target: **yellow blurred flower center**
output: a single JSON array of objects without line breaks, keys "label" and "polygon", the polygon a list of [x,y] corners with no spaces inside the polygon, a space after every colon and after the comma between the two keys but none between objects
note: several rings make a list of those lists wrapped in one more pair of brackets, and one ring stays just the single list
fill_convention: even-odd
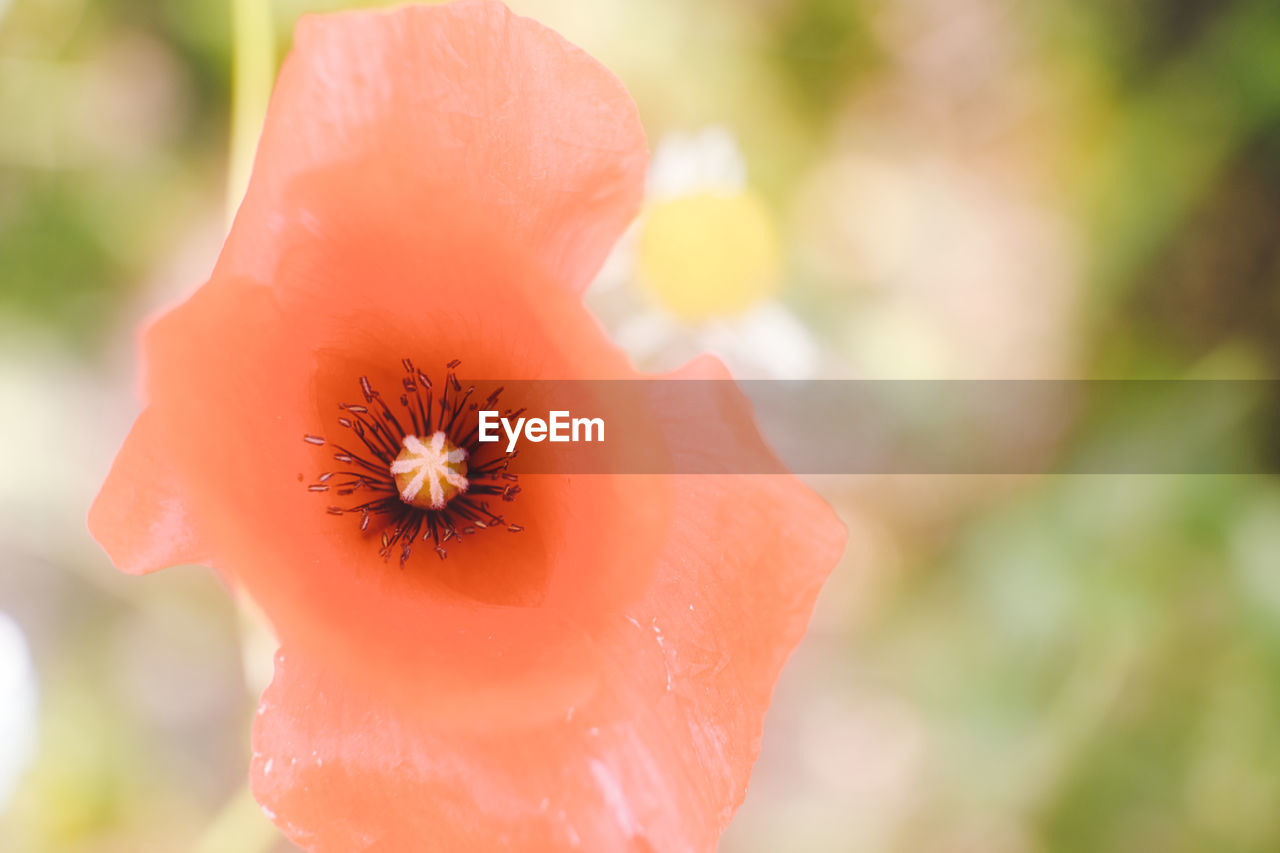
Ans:
[{"label": "yellow blurred flower center", "polygon": [[731,194],[703,194],[684,196],[658,203],[648,213],[640,236],[637,269],[641,285],[662,307],[686,321],[701,321],[715,316],[739,314],[774,293],[778,285],[780,254],[778,237],[770,212],[762,199],[750,192]]}]

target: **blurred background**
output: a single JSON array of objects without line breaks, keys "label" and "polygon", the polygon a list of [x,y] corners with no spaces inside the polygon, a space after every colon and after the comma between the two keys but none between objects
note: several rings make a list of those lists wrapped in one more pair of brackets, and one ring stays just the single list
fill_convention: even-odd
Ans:
[{"label": "blurred background", "polygon": [[[719,352],[741,377],[918,378],[1276,378],[1280,371],[1280,6],[1269,0],[517,0],[512,7],[561,31],[617,73],[637,100],[654,154],[646,209],[589,292],[589,303],[643,367],[665,368],[704,348]],[[824,591],[809,635],[782,678],[749,796],[722,844],[722,852],[1141,853],[1280,851],[1280,485],[1265,476],[875,477],[814,479],[851,529],[849,550]],[[0,781],[0,852],[289,850],[244,795],[250,721],[271,649],[207,570],[187,566],[137,580],[116,573],[85,531],[85,511],[136,411],[134,332],[144,317],[201,284],[212,266],[248,160],[269,81],[299,14],[353,4],[280,0],[0,0]]]}]

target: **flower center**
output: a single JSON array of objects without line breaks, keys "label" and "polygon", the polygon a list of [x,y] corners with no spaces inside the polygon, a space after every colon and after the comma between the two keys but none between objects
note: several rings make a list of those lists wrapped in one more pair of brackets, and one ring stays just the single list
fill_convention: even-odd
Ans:
[{"label": "flower center", "polygon": [[753,193],[745,191],[726,195],[707,193],[677,197],[654,205],[643,220],[638,248],[637,271],[640,284],[657,304],[683,321],[693,323],[740,314],[775,294],[779,283],[780,251],[776,225],[765,202]]},{"label": "flower center", "polygon": [[413,435],[404,436],[404,448],[390,467],[403,503],[423,509],[441,509],[456,495],[466,492],[469,485],[467,478],[467,451],[450,442],[443,431],[437,431],[425,442]]},{"label": "flower center", "polygon": [[[474,420],[465,416],[481,408],[496,409],[503,389],[499,386],[480,402],[473,402],[476,387],[463,387],[454,372],[460,361],[450,361],[442,386],[436,391],[429,377],[404,358],[403,393],[398,395],[398,408],[388,403],[365,376],[358,378],[363,403],[340,403],[339,426],[354,436],[350,442],[338,445],[319,435],[304,435],[304,442],[320,447],[330,445],[341,469],[320,474],[309,491],[357,497],[353,506],[328,505],[327,512],[333,515],[359,514],[362,534],[380,530],[379,555],[386,559],[398,548],[402,567],[407,563],[415,542],[429,540],[441,560],[447,556],[446,544],[482,530],[505,527],[509,532],[520,533],[524,527],[507,521],[490,507],[490,500],[512,501],[519,492],[518,477],[506,470],[517,452],[505,453],[494,443],[480,443]],[[522,410],[504,409],[501,416],[517,418]]]}]

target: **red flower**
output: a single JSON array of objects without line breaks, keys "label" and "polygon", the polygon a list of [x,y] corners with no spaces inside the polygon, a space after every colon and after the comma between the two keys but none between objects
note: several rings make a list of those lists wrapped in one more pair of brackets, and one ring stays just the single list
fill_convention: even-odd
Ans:
[{"label": "red flower", "polygon": [[[90,528],[121,570],[140,573],[179,563],[207,562],[249,593],[270,617],[282,646],[254,728],[253,790],[266,810],[296,843],[320,851],[710,850],[743,796],[774,680],[803,630],[819,586],[842,550],[844,531],[820,499],[789,477],[516,477],[448,421],[467,387],[456,376],[583,379],[637,377],[578,299],[640,201],[646,152],[635,108],[617,80],[558,35],[491,2],[464,3],[306,19],[280,74],[249,190],[210,282],[148,329],[143,342],[146,404],[90,513]],[[702,359],[677,375],[724,377],[718,364]]]}]

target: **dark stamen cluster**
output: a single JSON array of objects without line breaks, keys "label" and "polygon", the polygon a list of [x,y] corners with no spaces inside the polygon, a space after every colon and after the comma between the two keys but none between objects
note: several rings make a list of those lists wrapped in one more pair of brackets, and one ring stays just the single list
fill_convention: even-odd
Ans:
[{"label": "dark stamen cluster", "polygon": [[[353,506],[329,505],[327,511],[334,515],[358,514],[360,531],[380,530],[379,554],[386,560],[399,545],[401,566],[408,561],[414,542],[430,539],[441,560],[448,555],[444,544],[482,530],[505,526],[510,533],[524,530],[520,525],[509,524],[489,507],[489,499],[512,500],[519,492],[518,477],[506,469],[516,453],[504,453],[498,444],[480,444],[476,419],[462,417],[481,408],[481,403],[472,400],[476,387],[463,388],[454,371],[461,361],[455,359],[447,364],[445,380],[437,395],[428,376],[406,358],[398,411],[392,408],[364,375],[359,378],[363,404],[341,403],[338,424],[359,442],[340,445],[317,435],[305,435],[303,440],[313,445],[333,447],[333,459],[345,467],[320,474],[308,491],[368,498]],[[467,450],[467,488],[439,509],[424,509],[403,502],[390,467],[401,451],[404,438],[410,435],[425,439],[440,431],[457,447]],[[484,409],[495,409],[503,388],[499,386],[483,400]],[[502,410],[502,417],[518,418],[522,410]],[[488,461],[479,459],[482,448],[494,455]]]}]

